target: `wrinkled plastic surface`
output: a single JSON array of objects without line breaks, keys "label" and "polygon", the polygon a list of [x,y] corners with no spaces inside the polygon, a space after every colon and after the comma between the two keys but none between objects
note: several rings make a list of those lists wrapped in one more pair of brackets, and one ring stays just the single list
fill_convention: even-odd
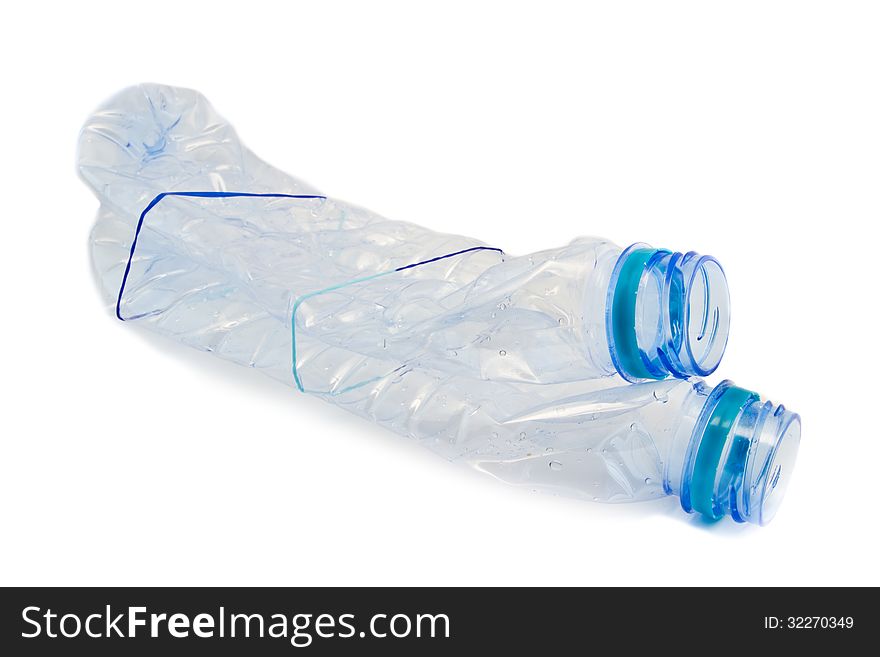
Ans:
[{"label": "wrinkled plastic surface", "polygon": [[[603,240],[583,238],[565,247],[516,258],[506,257],[499,249],[470,238],[434,232],[411,223],[387,220],[366,210],[321,196],[317,191],[263,163],[240,144],[232,128],[196,92],[146,84],[119,94],[87,122],[80,139],[79,167],[83,177],[97,192],[105,209],[92,234],[93,258],[107,296],[117,298],[119,318],[149,322],[152,328],[239,363],[270,370],[281,381],[292,377],[304,390],[332,393],[397,369],[415,365],[498,380],[556,382],[613,375],[605,334],[605,296],[611,271],[621,249]],[[193,197],[174,193],[209,190],[274,196]]]},{"label": "wrinkled plastic surface", "polygon": [[334,200],[260,161],[240,143],[234,131],[196,91],[144,84],[118,94],[86,122],[79,143],[79,170],[102,202],[91,240],[92,261],[105,297],[119,317],[234,362],[257,369],[419,441],[452,460],[462,460],[509,483],[601,501],[632,501],[678,492],[682,461],[701,408],[702,383],[678,380],[623,386],[614,374],[605,333],[605,300],[620,248],[601,239],[582,238],[565,247],[515,258],[474,239],[439,233],[408,223],[388,220],[360,208]]}]

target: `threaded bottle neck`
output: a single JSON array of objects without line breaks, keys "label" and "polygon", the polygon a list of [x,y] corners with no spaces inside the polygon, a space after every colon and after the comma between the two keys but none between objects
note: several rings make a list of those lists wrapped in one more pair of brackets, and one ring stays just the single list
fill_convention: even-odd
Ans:
[{"label": "threaded bottle neck", "polygon": [[606,329],[612,361],[618,372],[628,381],[656,380],[672,375],[680,378],[709,375],[716,369],[726,348],[730,317],[728,288],[723,270],[715,258],[691,252],[684,254],[634,243],[620,255],[612,273],[606,297]]},{"label": "threaded bottle neck", "polygon": [[783,407],[761,399],[758,394],[724,381],[713,389],[703,404],[684,457],[679,496],[684,510],[699,512],[709,519],[718,519],[730,514],[736,521],[766,524],[775,514],[788,484],[800,441],[801,426],[799,416]]}]

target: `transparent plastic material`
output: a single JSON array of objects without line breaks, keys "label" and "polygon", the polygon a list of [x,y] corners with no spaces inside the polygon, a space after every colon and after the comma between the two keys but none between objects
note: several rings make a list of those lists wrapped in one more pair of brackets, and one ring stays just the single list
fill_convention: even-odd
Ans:
[{"label": "transparent plastic material", "polygon": [[[92,260],[103,291],[118,317],[265,373],[422,442],[451,459],[462,460],[511,483],[604,501],[644,500],[667,494],[681,495],[685,508],[716,517],[728,513],[740,520],[761,520],[789,466],[767,493],[741,494],[742,481],[765,486],[766,469],[742,462],[742,475],[706,492],[707,468],[736,467],[727,455],[690,461],[703,438],[697,422],[710,394],[700,382],[668,380],[622,387],[615,371],[633,382],[708,373],[718,366],[727,339],[729,307],[724,274],[715,259],[636,245],[624,250],[604,240],[583,237],[564,247],[515,258],[472,238],[437,233],[410,223],[386,220],[366,210],[331,199],[262,162],[242,146],[233,130],[196,91],[144,84],[118,94],[88,120],[80,137],[78,163],[81,174],[102,202],[91,240]],[[783,434],[792,446],[796,418],[772,432],[767,422],[731,421],[731,440],[765,445],[759,453],[772,461]],[[698,496],[691,502],[688,469],[698,474]],[[736,489],[743,500],[731,507],[728,492]],[[712,446],[726,442],[713,431]]]},{"label": "transparent plastic material", "polygon": [[[637,259],[605,239],[581,238],[564,247],[515,258],[472,238],[438,233],[410,223],[387,220],[361,208],[328,198],[264,163],[242,146],[232,128],[194,91],[145,84],[116,95],[85,124],[79,143],[79,169],[109,212],[93,231],[93,257],[108,294],[115,294],[119,318],[148,320],[156,330],[175,333],[196,314],[215,311],[213,300],[221,289],[240,293],[234,317],[229,303],[214,336],[204,330],[186,341],[206,349],[226,334],[228,322],[276,322],[275,330],[290,332],[292,363],[272,362],[292,375],[302,390],[334,392],[411,363],[487,379],[552,383],[621,374],[631,381],[708,374],[718,366],[726,344],[729,324],[728,293],[723,271],[712,258],[643,247],[637,251],[655,256],[619,275],[622,266]],[[328,349],[361,355],[363,364],[333,372],[313,367],[316,358],[326,362]],[[234,354],[235,340],[224,344],[223,357],[261,367],[267,362],[249,348]]]}]

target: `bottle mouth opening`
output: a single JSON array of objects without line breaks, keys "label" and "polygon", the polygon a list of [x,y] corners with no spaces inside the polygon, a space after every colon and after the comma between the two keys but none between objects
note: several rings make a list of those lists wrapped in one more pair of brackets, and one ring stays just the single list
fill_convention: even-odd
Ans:
[{"label": "bottle mouth opening", "polygon": [[613,364],[622,377],[631,382],[662,379],[671,375],[681,378],[710,375],[719,366],[726,348],[730,322],[730,306],[728,285],[723,269],[715,258],[691,252],[684,254],[653,248],[643,244],[634,244],[623,252],[616,263],[610,282],[606,306],[606,330]]},{"label": "bottle mouth opening", "polygon": [[[689,279],[682,293],[686,312],[682,325],[684,346],[687,356],[684,362],[691,364],[683,369],[685,375],[690,371],[700,376],[707,376],[717,369],[725,352],[729,334],[730,318],[729,290],[726,277],[720,264],[714,257],[693,255],[694,264],[685,263],[680,266],[684,273],[690,270]],[[677,347],[674,341],[669,345],[673,350]]]},{"label": "bottle mouth opening", "polygon": [[799,448],[801,436],[801,420],[798,415],[787,411],[779,405],[777,413],[781,420],[769,422],[767,441],[772,442],[772,447],[769,455],[764,463],[754,465],[758,470],[749,497],[754,499],[753,503],[755,509],[746,520],[762,525],[769,523],[775,516],[788,488]]}]

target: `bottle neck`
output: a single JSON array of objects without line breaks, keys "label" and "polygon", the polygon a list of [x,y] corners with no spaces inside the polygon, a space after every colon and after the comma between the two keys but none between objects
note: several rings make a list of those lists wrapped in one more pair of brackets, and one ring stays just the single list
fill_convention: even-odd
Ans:
[{"label": "bottle neck", "polygon": [[611,358],[616,370],[628,381],[658,380],[670,375],[681,378],[710,375],[717,367],[725,350],[729,329],[729,298],[726,278],[720,265],[714,258],[690,252],[686,254],[635,244],[622,252],[615,265],[609,280],[606,296],[606,333]]},{"label": "bottle neck", "polygon": [[670,451],[664,484],[667,493],[678,495],[683,508],[689,512],[696,511],[712,521],[728,515],[738,522],[765,524],[775,515],[789,481],[799,444],[801,428],[799,416],[780,405],[761,400],[760,395],[724,381],[713,389],[698,381],[694,383],[692,394],[685,400]]}]

